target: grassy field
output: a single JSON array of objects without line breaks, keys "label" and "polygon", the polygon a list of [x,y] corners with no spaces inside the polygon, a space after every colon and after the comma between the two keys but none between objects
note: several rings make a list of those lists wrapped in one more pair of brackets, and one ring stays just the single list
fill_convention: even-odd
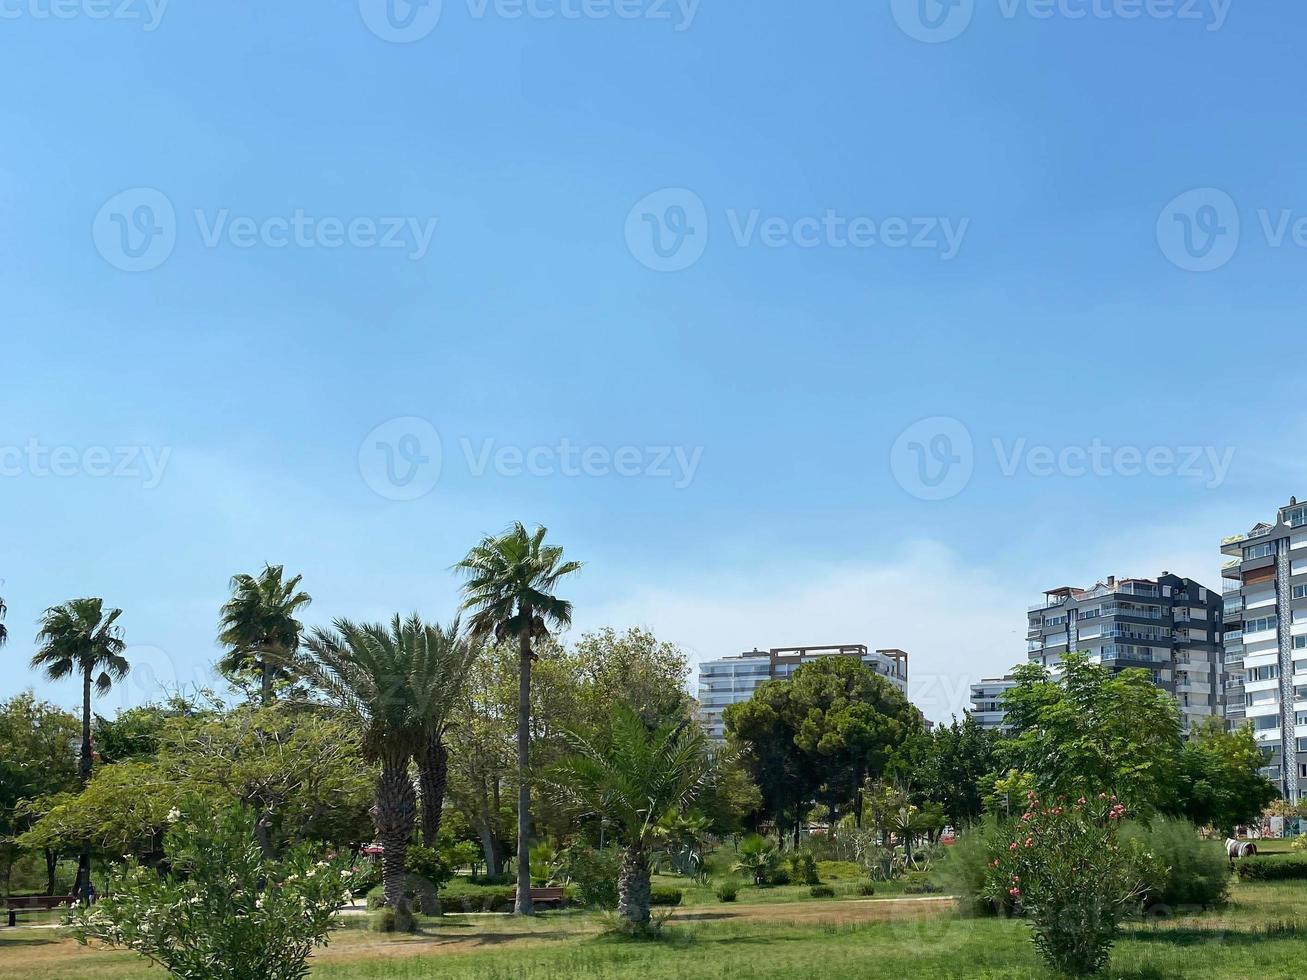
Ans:
[{"label": "grassy field", "polygon": [[[888,900],[788,900],[772,894],[765,903],[736,903],[689,903],[670,919],[660,942],[635,942],[606,936],[604,917],[574,912],[554,913],[529,922],[498,915],[452,916],[426,921],[419,936],[392,939],[366,932],[363,919],[352,919],[314,963],[315,980],[413,980],[436,976],[458,980],[556,980],[574,977],[630,977],[642,980],[715,980],[732,975],[786,980],[796,978],[934,977],[1033,978],[1046,976],[1020,922],[960,919],[948,901],[935,898]],[[1132,980],[1169,980],[1173,978],[1278,978],[1302,975],[1307,955],[1307,883],[1235,885],[1232,904],[1223,911],[1179,917],[1155,924],[1131,924],[1114,954],[1108,977]],[[0,980],[37,977],[47,980],[142,980],[160,976],[129,954],[83,949],[51,930],[21,929],[0,932]]]}]

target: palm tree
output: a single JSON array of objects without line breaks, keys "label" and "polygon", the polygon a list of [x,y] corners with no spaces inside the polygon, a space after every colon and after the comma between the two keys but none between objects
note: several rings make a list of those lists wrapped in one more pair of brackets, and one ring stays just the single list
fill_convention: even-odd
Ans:
[{"label": "palm tree", "polygon": [[[36,640],[38,649],[31,661],[32,669],[43,670],[48,679],[57,680],[76,675],[82,679],[82,733],[79,776],[83,788],[90,781],[92,770],[92,687],[100,695],[108,694],[114,681],[120,681],[129,673],[130,665],[122,655],[125,646],[118,620],[122,613],[121,609],[104,610],[102,598],[81,598],[45,610]],[[90,840],[83,840],[79,862],[77,891],[85,904],[91,903]]]},{"label": "palm tree", "polygon": [[255,669],[261,677],[261,699],[265,707],[273,702],[273,679],[287,677],[286,666],[298,647],[303,627],[295,615],[312,601],[308,592],[297,591],[302,575],[283,582],[284,566],[266,566],[257,578],[246,574],[238,574],[231,579],[232,598],[221,608],[219,643],[230,649],[219,663],[219,668],[229,675]]},{"label": "palm tree", "polygon": [[0,646],[2,646],[7,642],[8,636],[8,632],[3,620],[7,612],[7,607],[2,596],[0,598]]},{"label": "palm tree", "polygon": [[308,651],[297,659],[297,673],[330,703],[360,727],[365,758],[380,765],[373,816],[378,838],[383,847],[383,887],[387,905],[394,910],[402,925],[412,921],[404,898],[406,853],[413,837],[418,804],[408,765],[434,732],[443,728],[448,711],[463,686],[473,657],[473,645],[459,640],[457,623],[448,629],[426,624],[415,614],[404,621],[397,614],[389,624],[359,624],[343,619],[335,620],[333,630],[315,629],[305,643]]},{"label": "palm tree", "polygon": [[660,836],[659,824],[669,812],[684,813],[711,781],[716,763],[702,728],[692,720],[664,726],[650,732],[638,714],[625,704],[616,707],[611,725],[588,737],[566,732],[574,754],[551,770],[547,782],[561,803],[584,817],[601,817],[614,828],[624,850],[618,881],[618,915],[630,927],[640,931],[649,925],[651,912],[650,855]]},{"label": "palm tree", "polygon": [[583,566],[576,561],[563,562],[563,548],[544,544],[547,529],[540,525],[530,535],[519,522],[497,537],[485,537],[455,568],[466,576],[464,609],[471,612],[470,631],[475,638],[516,639],[519,651],[519,685],[517,728],[518,804],[517,888],[515,914],[533,915],[529,861],[530,831],[530,793],[529,768],[531,667],[533,661],[532,640],[549,635],[549,627],[566,628],[571,622],[572,604],[553,595],[561,578],[578,571]]}]

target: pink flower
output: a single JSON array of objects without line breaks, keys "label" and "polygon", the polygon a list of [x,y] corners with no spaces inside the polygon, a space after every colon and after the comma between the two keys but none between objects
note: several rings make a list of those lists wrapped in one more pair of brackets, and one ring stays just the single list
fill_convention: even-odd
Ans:
[{"label": "pink flower", "polygon": [[1027,837],[1023,845],[1027,848],[1031,848],[1033,845],[1033,838]]},{"label": "pink flower", "polygon": [[1010,844],[1009,849],[1011,851],[1016,851],[1018,848],[1018,843],[1014,842]]},{"label": "pink flower", "polygon": [[1009,889],[1009,895],[1015,898],[1020,896],[1021,892],[1019,888],[1015,887]]}]

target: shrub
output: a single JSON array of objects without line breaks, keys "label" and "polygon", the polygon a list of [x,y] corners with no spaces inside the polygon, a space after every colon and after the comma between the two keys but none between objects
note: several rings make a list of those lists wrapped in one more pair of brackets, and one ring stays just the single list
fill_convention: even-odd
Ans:
[{"label": "shrub", "polygon": [[908,895],[923,895],[940,893],[943,889],[939,886],[927,881],[923,881],[906,884],[903,889],[903,894]]},{"label": "shrub", "polygon": [[999,842],[1006,832],[1004,826],[995,815],[991,815],[964,831],[947,851],[939,867],[937,874],[946,891],[958,897],[959,909],[964,915],[982,916],[1008,913],[1014,902],[1005,894],[999,899],[991,898],[987,891],[987,878],[991,862],[1001,846]]},{"label": "shrub", "polygon": [[857,889],[857,894],[865,897],[875,895],[876,891],[874,884],[868,881],[858,882]]},{"label": "shrub", "polygon": [[1164,905],[1173,908],[1196,906],[1206,908],[1223,904],[1227,897],[1231,878],[1228,858],[1223,845],[1217,840],[1200,840],[1196,826],[1186,820],[1173,818],[1156,818],[1147,826],[1132,824],[1122,828],[1122,840],[1135,841],[1156,859],[1155,873],[1147,883],[1145,905],[1151,908]]},{"label": "shrub", "polygon": [[655,906],[680,906],[683,895],[682,889],[666,887],[653,887],[651,891],[650,905]]},{"label": "shrub", "polygon": [[618,903],[618,880],[622,859],[618,848],[597,849],[583,846],[573,846],[559,854],[559,867],[561,876],[576,887],[578,901],[588,908],[615,909]]},{"label": "shrub", "polygon": [[255,841],[256,815],[246,809],[212,811],[198,804],[185,817],[173,810],[174,823],[166,833],[164,849],[172,872],[167,877],[134,861],[114,871],[107,895],[95,906],[77,911],[71,921],[75,937],[84,945],[93,940],[134,951],[163,966],[172,976],[232,980],[257,976],[266,980],[299,980],[308,973],[305,962],[313,949],[326,944],[338,910],[349,902],[353,874],[347,857],[324,859],[310,846],[294,847],[277,859],[266,857]]},{"label": "shrub", "polygon": [[816,866],[821,879],[847,879],[856,880],[866,875],[866,870],[856,862],[848,861],[818,861]]},{"label": "shrub", "polygon": [[1033,943],[1053,971],[1079,977],[1100,971],[1107,961],[1122,918],[1138,905],[1155,870],[1137,842],[1124,847],[1118,845],[1120,823],[1127,810],[1114,799],[1102,796],[1091,802],[1082,797],[1074,803],[1043,803],[1031,792],[1025,814],[1013,825],[1008,844],[991,864],[986,889],[995,900],[1007,894],[1031,923]]},{"label": "shrub", "polygon": [[718,885],[715,891],[716,896],[720,902],[727,903],[736,901],[739,889],[739,883],[732,881],[726,881]]},{"label": "shrub", "polygon": [[784,868],[778,868],[770,873],[765,883],[772,886],[785,886],[792,884],[792,879],[788,870]]},{"label": "shrub", "polygon": [[1236,871],[1242,881],[1275,881],[1307,879],[1307,860],[1295,855],[1265,855],[1241,859],[1236,865]]},{"label": "shrub", "polygon": [[817,864],[811,853],[799,852],[791,855],[789,859],[789,877],[792,882],[812,886],[819,885],[821,880],[818,874]]},{"label": "shrub", "polygon": [[481,887],[477,889],[446,896],[443,903],[446,909],[458,912],[495,912],[512,910],[514,889],[502,887]]},{"label": "shrub", "polygon": [[819,884],[811,886],[809,892],[812,898],[832,898],[836,895],[832,886]]},{"label": "shrub", "polygon": [[752,834],[742,840],[737,849],[737,862],[732,870],[746,875],[758,886],[775,883],[780,859],[780,852],[774,843],[756,834]]}]

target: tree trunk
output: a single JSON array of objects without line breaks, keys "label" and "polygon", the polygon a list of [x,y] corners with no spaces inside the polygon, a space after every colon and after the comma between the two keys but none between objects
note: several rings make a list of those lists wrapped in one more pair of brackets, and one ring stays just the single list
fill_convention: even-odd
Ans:
[{"label": "tree trunk", "polygon": [[[84,790],[91,778],[92,770],[91,701],[92,681],[92,668],[88,665],[83,672],[83,700],[82,739],[79,776],[80,784]],[[80,895],[83,905],[90,906],[92,898],[91,863],[89,838],[83,838],[80,849],[75,894]]]},{"label": "tree trunk", "polygon": [[260,661],[261,677],[261,702],[264,707],[270,706],[274,701],[273,688],[273,668],[269,659],[269,652],[264,648]]},{"label": "tree trunk", "polygon": [[417,812],[416,795],[408,771],[406,759],[385,760],[378,780],[373,815],[378,838],[384,849],[382,862],[383,872],[383,890],[387,906],[394,911],[400,928],[407,929],[410,913],[404,898],[406,879],[406,853],[413,836]]},{"label": "tree trunk", "polygon": [[531,892],[531,880],[529,859],[530,837],[530,812],[529,756],[530,742],[530,702],[532,655],[530,636],[532,609],[523,605],[519,610],[523,624],[519,637],[519,688],[517,730],[518,796],[517,888],[514,913],[518,915],[529,916],[534,914]]},{"label": "tree trunk", "polygon": [[618,882],[618,913],[623,922],[632,927],[642,929],[647,927],[651,918],[651,884],[648,856],[640,846],[630,846],[624,852]]},{"label": "tree trunk", "polygon": [[448,752],[439,735],[429,738],[419,762],[419,779],[421,787],[421,814],[423,839],[425,847],[436,848],[440,832],[447,774]]},{"label": "tree trunk", "polygon": [[46,864],[47,880],[47,886],[45,894],[50,895],[55,895],[57,867],[59,856],[58,852],[48,848],[44,852]]}]

